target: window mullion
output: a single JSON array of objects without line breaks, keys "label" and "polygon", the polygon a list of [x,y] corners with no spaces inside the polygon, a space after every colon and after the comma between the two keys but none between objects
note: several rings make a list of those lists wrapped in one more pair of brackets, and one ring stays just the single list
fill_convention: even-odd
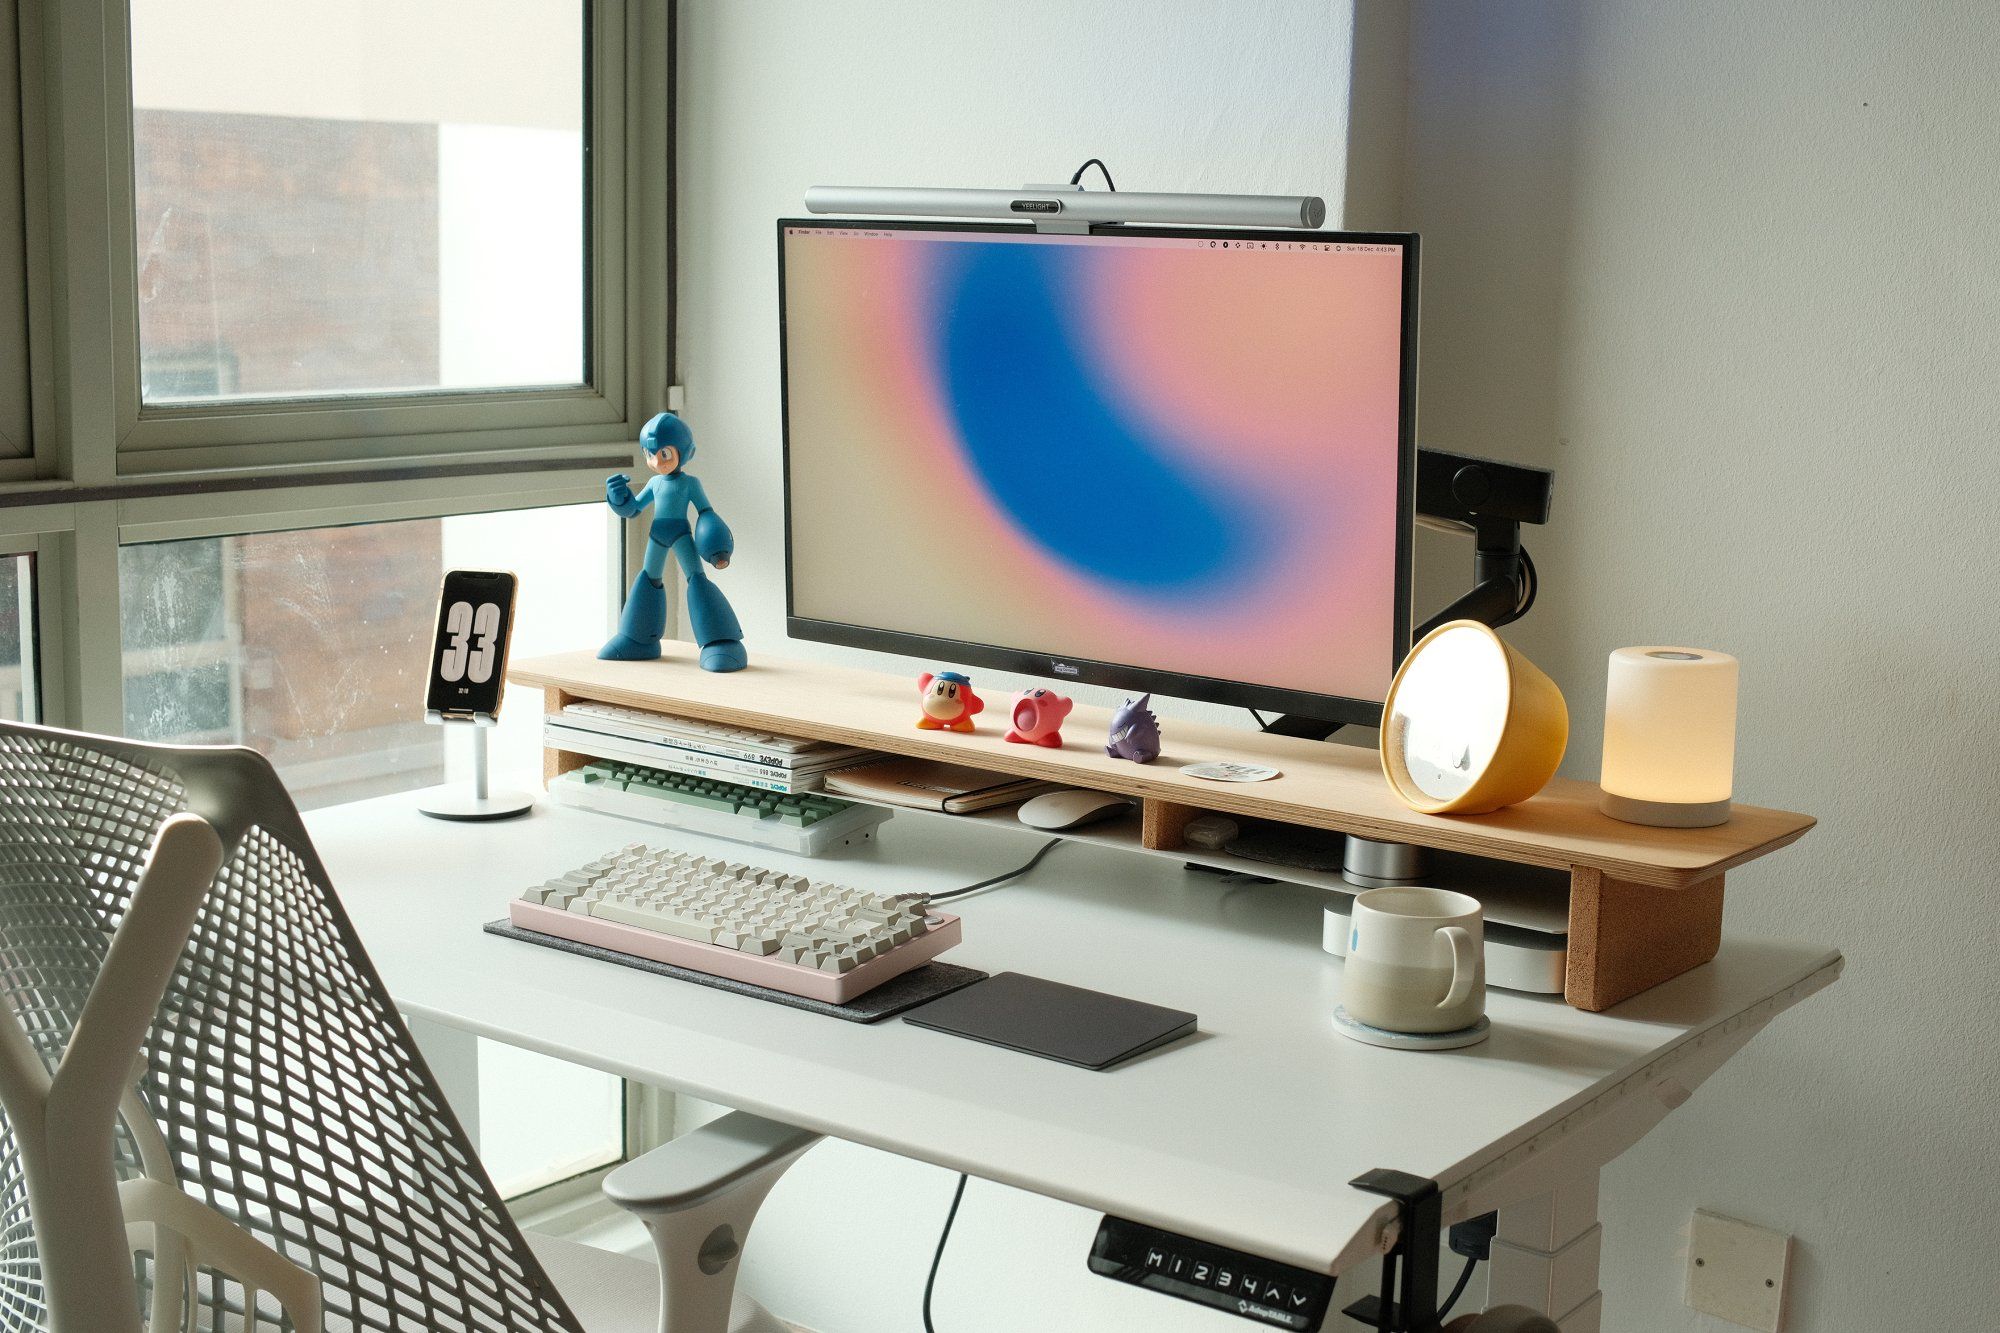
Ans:
[{"label": "window mullion", "polygon": [[76,505],[74,528],[59,540],[58,578],[41,590],[45,601],[55,603],[43,616],[44,623],[54,623],[50,649],[62,655],[61,692],[45,683],[44,708],[59,711],[64,724],[84,730],[116,735],[124,732],[124,713],[117,506],[113,501]]}]

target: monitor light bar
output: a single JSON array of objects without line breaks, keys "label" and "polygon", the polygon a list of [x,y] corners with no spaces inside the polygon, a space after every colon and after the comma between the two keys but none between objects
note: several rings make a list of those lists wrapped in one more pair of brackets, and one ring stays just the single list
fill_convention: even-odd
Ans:
[{"label": "monitor light bar", "polygon": [[1002,219],[1033,222],[1046,229],[1079,230],[1090,225],[1123,223],[1164,225],[1317,228],[1325,222],[1325,203],[1320,197],[1087,191],[1072,185],[1036,186],[1013,190],[961,188],[814,186],[805,193],[805,209],[815,214]]}]

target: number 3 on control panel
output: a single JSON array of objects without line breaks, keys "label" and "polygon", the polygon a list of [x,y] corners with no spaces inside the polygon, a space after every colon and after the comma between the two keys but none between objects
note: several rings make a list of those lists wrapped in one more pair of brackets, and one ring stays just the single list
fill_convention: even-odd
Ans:
[{"label": "number 3 on control panel", "polygon": [[440,596],[440,611],[426,698],[426,711],[447,717],[494,716],[499,712],[517,583],[514,574],[498,571],[453,570],[446,574]]}]

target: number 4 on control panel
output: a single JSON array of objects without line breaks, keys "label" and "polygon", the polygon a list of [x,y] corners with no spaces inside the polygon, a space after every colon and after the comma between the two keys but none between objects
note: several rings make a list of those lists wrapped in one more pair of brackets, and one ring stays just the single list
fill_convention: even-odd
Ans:
[{"label": "number 4 on control panel", "polygon": [[426,712],[443,718],[496,717],[502,694],[517,582],[515,575],[502,571],[451,570],[444,576],[426,698]]}]

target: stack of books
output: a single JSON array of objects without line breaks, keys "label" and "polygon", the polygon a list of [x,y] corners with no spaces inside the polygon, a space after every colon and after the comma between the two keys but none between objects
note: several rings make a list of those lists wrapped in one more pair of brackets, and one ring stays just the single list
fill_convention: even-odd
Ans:
[{"label": "stack of books", "polygon": [[788,794],[820,790],[829,771],[875,757],[877,752],[820,741],[804,740],[603,703],[581,701],[545,719],[545,745],[602,759],[624,760],[675,773],[714,778],[764,790]]}]

